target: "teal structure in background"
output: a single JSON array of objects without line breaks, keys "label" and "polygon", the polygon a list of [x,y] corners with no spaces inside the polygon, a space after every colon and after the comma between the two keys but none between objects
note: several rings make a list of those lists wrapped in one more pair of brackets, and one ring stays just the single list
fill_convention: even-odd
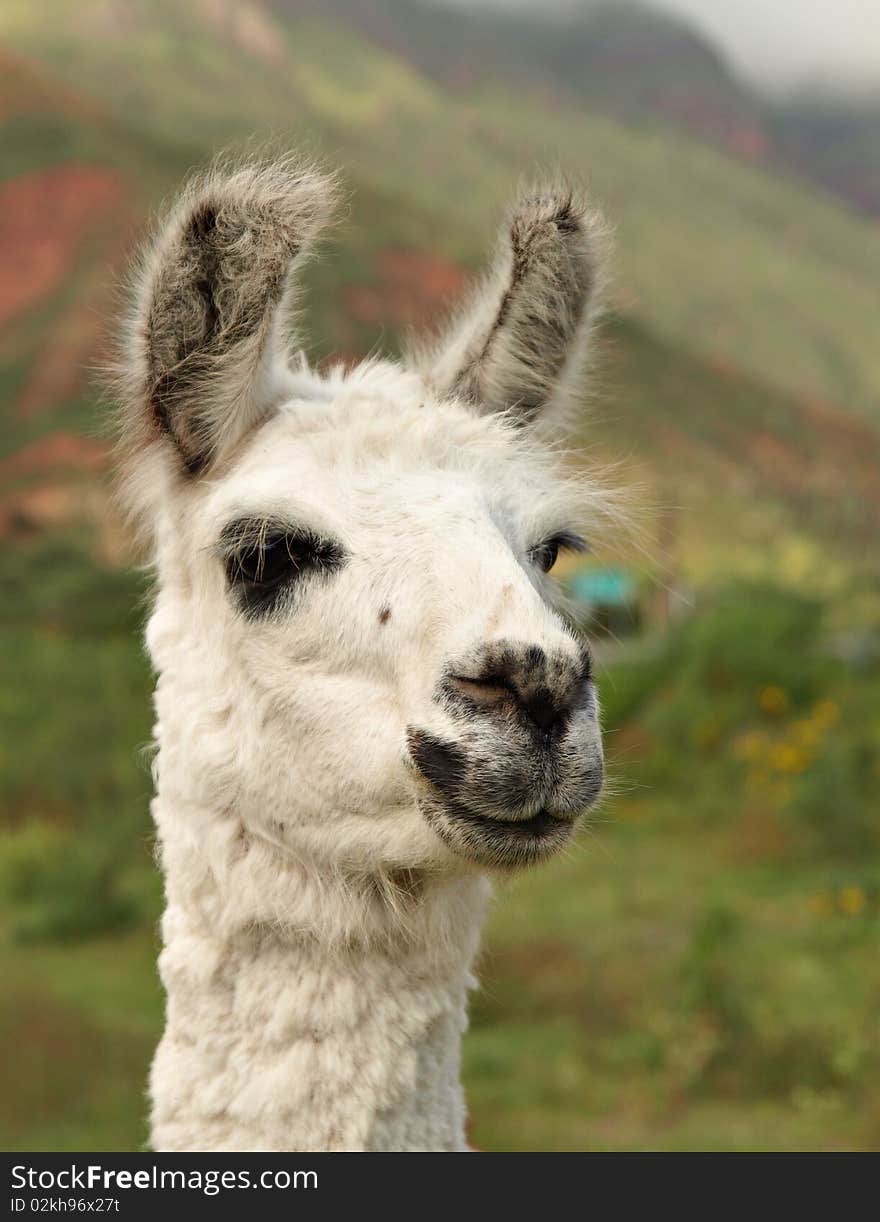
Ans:
[{"label": "teal structure in background", "polygon": [[575,572],[570,579],[569,586],[570,594],[577,602],[594,607],[610,607],[629,608],[637,601],[637,591],[636,582],[630,574],[623,570],[611,568],[584,568]]}]

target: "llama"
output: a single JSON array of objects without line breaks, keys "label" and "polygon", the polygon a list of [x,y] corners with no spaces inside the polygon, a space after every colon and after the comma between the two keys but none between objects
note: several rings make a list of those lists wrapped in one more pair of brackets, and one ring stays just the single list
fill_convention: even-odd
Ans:
[{"label": "llama", "polygon": [[152,1143],[160,1151],[459,1151],[467,1149],[459,1060],[467,997],[492,875],[541,861],[566,844],[603,784],[603,757],[589,651],[564,620],[550,572],[560,549],[584,547],[579,528],[595,510],[596,490],[567,474],[555,440],[577,393],[600,286],[602,234],[599,218],[573,190],[555,184],[525,193],[509,214],[494,267],[442,336],[396,362],[373,359],[320,374],[289,354],[294,277],[335,209],[335,178],[291,159],[214,169],[191,184],[164,220],[138,268],[118,366],[124,403],[121,488],[157,571],[157,588],[145,639],[157,676],[154,816],[166,887],[159,972],[167,995],[166,1025],[151,1071]]}]

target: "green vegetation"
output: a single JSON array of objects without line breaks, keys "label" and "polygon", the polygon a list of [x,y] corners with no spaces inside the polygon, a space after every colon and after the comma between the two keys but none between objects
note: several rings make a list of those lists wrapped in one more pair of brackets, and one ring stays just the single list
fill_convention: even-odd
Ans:
[{"label": "green vegetation", "polygon": [[17,940],[66,940],[131,925],[140,914],[134,893],[143,880],[128,877],[139,852],[148,865],[147,801],[150,788],[149,767],[137,757],[138,747],[149,740],[148,673],[136,641],[138,586],[127,573],[97,569],[77,542],[58,539],[29,551],[22,549],[6,559],[0,577],[3,612],[0,628],[6,678],[0,693],[0,719],[3,748],[0,763],[5,839],[0,875],[15,912],[10,932]]},{"label": "green vegetation", "polygon": [[[842,662],[839,625],[822,604],[770,587],[732,586],[707,597],[700,612],[662,636],[618,648],[601,678],[614,795],[568,857],[500,889],[465,1053],[476,1144],[488,1149],[681,1148],[865,1148],[877,1143],[880,1118],[870,1084],[878,1074],[876,938],[880,921],[879,833],[871,798],[880,776],[880,715],[874,698],[880,667],[864,648]],[[131,618],[142,588],[128,576],[99,569],[70,541],[32,548],[3,574],[2,642],[12,673],[1,704],[4,819],[0,1029],[17,1054],[6,1059],[0,1091],[0,1143],[14,1149],[135,1148],[145,1140],[143,1090],[148,1063],[162,1021],[153,929],[160,909],[159,881],[151,863],[147,769],[136,748],[148,740],[148,679]]]}]

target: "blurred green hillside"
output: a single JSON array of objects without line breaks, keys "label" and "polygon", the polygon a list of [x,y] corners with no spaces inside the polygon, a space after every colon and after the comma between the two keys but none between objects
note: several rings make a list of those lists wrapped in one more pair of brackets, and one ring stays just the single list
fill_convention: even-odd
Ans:
[{"label": "blurred green hillside", "polygon": [[[0,1075],[0,1144],[13,1149],[131,1148],[144,1141],[143,1081],[162,1015],[153,962],[161,886],[151,863],[148,669],[136,640],[147,600],[107,494],[106,412],[88,370],[105,359],[117,277],[160,199],[221,148],[297,145],[343,165],[353,204],[322,261],[311,267],[306,321],[315,358],[358,355],[437,319],[484,261],[503,202],[537,164],[585,177],[615,225],[614,287],[582,430],[585,450],[635,491],[636,537],[603,540],[598,556],[628,565],[655,594],[669,586],[684,616],[603,651],[602,691],[614,793],[572,856],[504,888],[493,920],[465,1065],[477,1144],[488,1149],[655,1148],[874,1148],[880,1140],[878,1001],[880,681],[880,349],[877,338],[880,243],[875,223],[771,163],[747,161],[688,114],[645,120],[649,98],[627,109],[620,72],[584,91],[558,84],[518,32],[491,58],[492,25],[468,57],[444,58],[437,21],[454,41],[460,17],[407,9],[408,0],[307,2],[7,0],[0,12],[0,533],[0,638],[6,663],[0,694],[0,965],[5,981],[0,1030],[15,1052]],[[711,90],[717,65],[670,34],[658,64],[699,64],[700,89]],[[723,85],[724,113],[752,122],[745,101]]]},{"label": "blurred green hillside", "polygon": [[[378,233],[372,226],[361,238],[404,246],[422,234],[433,234],[433,248],[469,262],[482,255],[497,209],[534,165],[563,165],[568,172],[586,177],[613,220],[618,235],[617,296],[624,309],[677,346],[729,361],[782,387],[823,397],[877,418],[880,361],[876,341],[876,283],[880,277],[876,227],[797,183],[739,163],[684,135],[605,117],[563,94],[548,97],[489,76],[445,88],[407,59],[309,3],[235,6],[217,1],[184,6],[165,0],[88,4],[51,0],[44,6],[8,0],[0,17],[0,41],[48,66],[56,77],[174,152],[173,170],[221,147],[273,135],[285,145],[293,141],[344,162],[357,193],[356,222],[363,226],[362,189],[396,202]],[[39,132],[12,117],[7,158],[32,166]]]}]

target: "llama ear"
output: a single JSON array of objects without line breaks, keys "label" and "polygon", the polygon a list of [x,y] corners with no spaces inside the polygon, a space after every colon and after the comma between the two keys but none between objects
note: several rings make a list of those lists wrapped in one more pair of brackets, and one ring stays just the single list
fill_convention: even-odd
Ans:
[{"label": "llama ear", "polygon": [[480,413],[507,410],[524,423],[533,421],[549,407],[565,409],[575,403],[584,369],[590,330],[600,295],[606,234],[600,215],[567,185],[555,185],[525,193],[512,209],[500,237],[499,248],[493,268],[443,340],[431,350],[419,354],[415,361],[428,382],[442,395],[455,394],[469,400]]},{"label": "llama ear", "polygon": [[336,194],[334,181],[311,168],[287,160],[268,164],[247,165],[226,173],[214,170],[190,184],[161,227],[137,275],[134,309],[125,335],[121,366],[128,441],[143,442],[160,436],[172,442],[187,473],[197,474],[228,446],[270,414],[282,397],[286,372],[284,323],[292,292],[292,272],[305,256],[318,230],[332,215]]}]

